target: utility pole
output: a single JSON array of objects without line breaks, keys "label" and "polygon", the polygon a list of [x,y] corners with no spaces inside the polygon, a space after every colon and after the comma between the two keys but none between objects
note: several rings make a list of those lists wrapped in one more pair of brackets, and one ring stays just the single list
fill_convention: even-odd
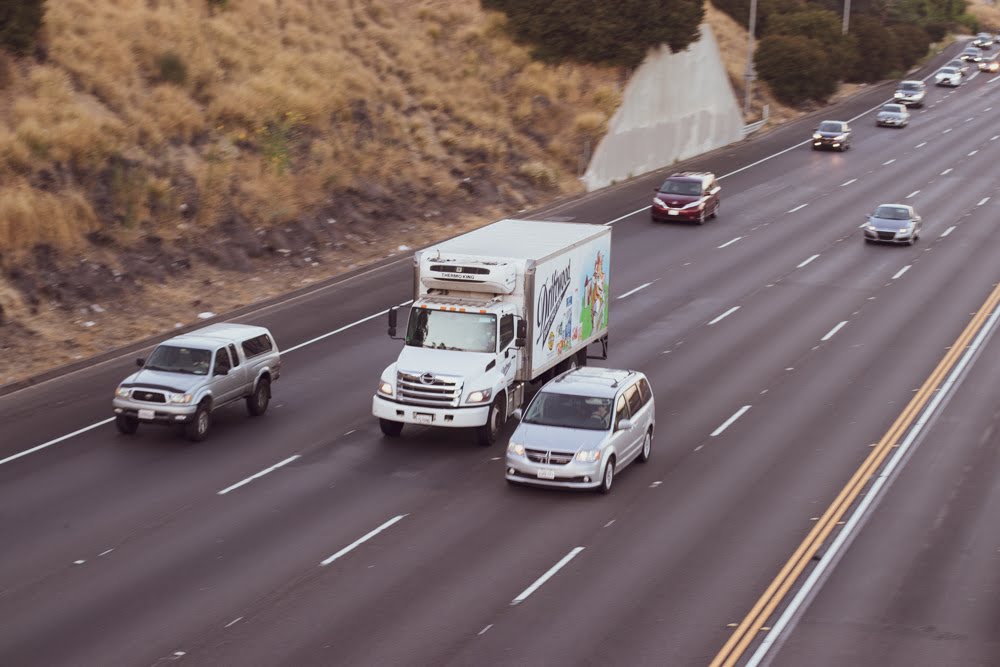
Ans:
[{"label": "utility pole", "polygon": [[751,93],[752,83],[755,78],[755,73],[753,65],[754,53],[755,31],[757,0],[751,0],[748,34],[747,67],[744,75],[745,83],[744,120],[749,116],[751,104]]},{"label": "utility pole", "polygon": [[842,34],[846,35],[848,33],[849,25],[849,19],[851,3],[851,0],[845,0],[844,5],[843,19],[842,28]]}]

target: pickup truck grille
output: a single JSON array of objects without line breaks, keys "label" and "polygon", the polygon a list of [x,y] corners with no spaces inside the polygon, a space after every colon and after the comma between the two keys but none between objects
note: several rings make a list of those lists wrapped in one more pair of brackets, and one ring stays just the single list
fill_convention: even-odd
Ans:
[{"label": "pickup truck grille", "polygon": [[142,389],[133,389],[131,396],[132,400],[155,403],[166,403],[166,398],[164,394],[159,392],[150,391]]},{"label": "pickup truck grille", "polygon": [[399,402],[418,405],[438,407],[458,407],[462,392],[462,383],[460,379],[435,375],[431,373],[417,374],[397,371],[397,398]]}]

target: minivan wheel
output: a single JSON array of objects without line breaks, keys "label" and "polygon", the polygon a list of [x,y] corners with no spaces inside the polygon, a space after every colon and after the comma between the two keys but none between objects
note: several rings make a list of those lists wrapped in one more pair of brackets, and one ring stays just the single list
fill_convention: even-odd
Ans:
[{"label": "minivan wheel", "polygon": [[612,455],[605,467],[605,470],[598,490],[603,494],[609,493],[613,484],[615,471],[615,459]]},{"label": "minivan wheel", "polygon": [[703,209],[700,214],[697,220],[697,224],[699,225],[703,225],[706,221],[706,213],[704,209]]},{"label": "minivan wheel", "polygon": [[190,441],[199,442],[206,440],[211,424],[211,413],[208,407],[204,404],[199,406],[194,418],[192,421],[186,424],[185,431],[186,436]]},{"label": "minivan wheel", "polygon": [[402,432],[404,424],[402,423],[380,418],[379,421],[380,428],[383,434],[388,437],[398,437]]},{"label": "minivan wheel", "polygon": [[642,444],[642,448],[637,459],[639,463],[645,463],[649,460],[651,453],[652,431],[647,431]]},{"label": "minivan wheel", "polygon": [[124,415],[116,415],[115,420],[116,429],[122,434],[129,435],[136,433],[139,425],[138,419]]},{"label": "minivan wheel", "polygon": [[486,424],[476,428],[476,439],[478,444],[485,447],[493,445],[496,441],[506,421],[506,411],[505,400],[503,396],[499,396],[493,403],[490,408]]},{"label": "minivan wheel", "polygon": [[263,415],[269,405],[270,395],[270,381],[263,377],[258,383],[253,393],[245,399],[248,413],[252,416],[258,416]]},{"label": "minivan wheel", "polygon": [[710,217],[713,219],[717,218],[721,205],[721,201],[716,204],[716,205]]}]

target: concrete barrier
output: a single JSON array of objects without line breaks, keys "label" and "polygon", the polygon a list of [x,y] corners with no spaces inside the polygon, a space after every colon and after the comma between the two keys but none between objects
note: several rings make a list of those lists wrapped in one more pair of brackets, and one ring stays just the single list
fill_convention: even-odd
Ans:
[{"label": "concrete barrier", "polygon": [[721,59],[715,38],[707,22],[700,26],[701,39],[683,52],[671,54],[666,46],[651,52],[626,85],[621,105],[609,122],[608,132],[600,142],[582,179],[589,191],[647,172],[743,139],[744,125],[740,110]]}]

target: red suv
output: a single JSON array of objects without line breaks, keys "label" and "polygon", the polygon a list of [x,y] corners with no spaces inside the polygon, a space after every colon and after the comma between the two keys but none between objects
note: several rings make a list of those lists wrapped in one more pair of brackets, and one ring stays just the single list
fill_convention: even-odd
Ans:
[{"label": "red suv", "polygon": [[716,218],[720,205],[720,188],[713,173],[705,172],[681,172],[669,176],[660,187],[655,190],[656,194],[651,209],[651,217],[653,221],[676,220],[692,220],[702,225],[707,218]]}]

